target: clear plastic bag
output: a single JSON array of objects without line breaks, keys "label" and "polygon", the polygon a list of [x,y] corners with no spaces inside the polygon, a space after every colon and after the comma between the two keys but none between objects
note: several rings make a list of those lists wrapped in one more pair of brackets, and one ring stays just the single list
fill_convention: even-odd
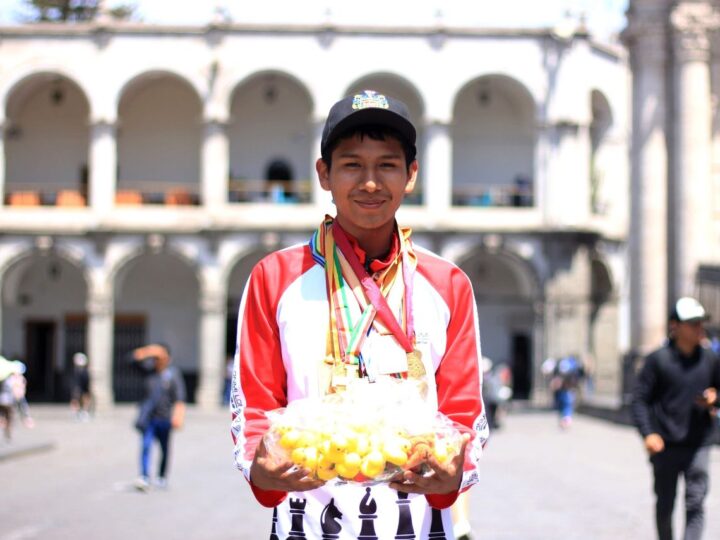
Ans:
[{"label": "clear plastic bag", "polygon": [[422,474],[429,471],[426,461],[431,454],[441,463],[449,461],[459,452],[462,440],[460,430],[444,415],[432,409],[422,397],[422,391],[414,380],[385,378],[369,384],[364,378],[352,382],[344,392],[328,395],[322,398],[295,400],[285,408],[267,412],[271,425],[264,438],[269,453],[279,461],[288,460],[309,471],[311,476],[330,482],[372,484],[389,481],[405,470],[411,469]]}]

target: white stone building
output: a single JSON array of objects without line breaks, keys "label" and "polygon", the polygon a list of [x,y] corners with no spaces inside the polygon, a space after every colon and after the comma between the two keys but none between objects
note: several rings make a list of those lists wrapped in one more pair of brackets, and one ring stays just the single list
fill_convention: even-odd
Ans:
[{"label": "white stone building", "polygon": [[629,347],[627,247],[629,204],[628,142],[630,85],[625,52],[596,43],[583,31],[561,37],[549,30],[493,30],[451,27],[377,27],[214,24],[207,27],[165,27],[104,22],[68,25],[37,25],[0,28],[0,201],[0,351],[27,361],[30,389],[37,399],[63,399],[72,353],[83,349],[90,357],[96,395],[103,405],[136,397],[137,383],[123,358],[127,349],[148,341],[165,341],[193,387],[196,401],[206,407],[218,404],[226,356],[232,352],[237,304],[250,267],[267,251],[306,240],[332,205],[313,177],[324,116],[334,101],[358,89],[372,88],[404,99],[419,129],[420,187],[400,212],[400,221],[414,228],[416,241],[462,266],[473,280],[479,306],[484,355],[513,364],[516,397],[543,399],[544,386],[539,370],[543,358],[575,353],[594,360],[596,396],[619,397],[621,355]]}]

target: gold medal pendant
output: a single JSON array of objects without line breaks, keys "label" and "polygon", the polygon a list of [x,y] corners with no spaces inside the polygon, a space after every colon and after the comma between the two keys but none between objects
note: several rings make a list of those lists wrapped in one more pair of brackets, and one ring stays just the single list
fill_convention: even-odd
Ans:
[{"label": "gold medal pendant", "polygon": [[424,378],[426,374],[426,370],[422,360],[422,356],[420,351],[417,348],[412,351],[407,353],[408,373],[408,377],[416,379]]},{"label": "gold medal pendant", "polygon": [[345,364],[341,363],[336,363],[333,367],[332,379],[331,380],[332,391],[333,393],[344,390],[347,385],[347,380]]}]

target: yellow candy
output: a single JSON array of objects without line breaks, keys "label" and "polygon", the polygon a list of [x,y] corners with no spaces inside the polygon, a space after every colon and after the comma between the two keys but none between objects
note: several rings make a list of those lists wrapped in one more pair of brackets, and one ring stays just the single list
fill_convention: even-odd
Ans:
[{"label": "yellow candy", "polygon": [[343,463],[347,467],[353,469],[357,468],[359,470],[362,460],[359,454],[355,453],[356,452],[352,452],[345,455]]},{"label": "yellow candy", "polygon": [[434,444],[433,454],[439,463],[444,464],[449,458],[450,453],[448,443],[444,441],[437,441],[435,445]]},{"label": "yellow candy", "polygon": [[309,447],[305,449],[305,454],[304,467],[312,471],[316,469],[318,462],[319,457],[316,447]]},{"label": "yellow candy", "polygon": [[355,452],[362,456],[366,455],[371,449],[370,441],[368,435],[361,434],[357,436],[357,441],[355,447]]},{"label": "yellow candy", "polygon": [[407,452],[403,451],[402,447],[396,444],[389,444],[385,445],[382,452],[384,457],[389,463],[402,467],[407,462],[408,458]]},{"label": "yellow candy", "polygon": [[325,454],[321,451],[318,455],[317,466],[318,464],[318,471],[320,468],[324,468],[328,469],[331,468],[334,462]]},{"label": "yellow candy", "polygon": [[294,429],[286,430],[281,437],[279,442],[282,447],[289,450],[296,448],[300,439],[300,432]]},{"label": "yellow candy", "polygon": [[380,451],[375,450],[368,453],[363,460],[361,466],[361,471],[364,476],[371,478],[376,477],[384,471],[386,464],[385,458]]},{"label": "yellow candy", "polygon": [[318,438],[314,432],[308,430],[301,432],[297,446],[311,447],[317,444]]},{"label": "yellow candy", "polygon": [[290,457],[292,462],[299,466],[304,466],[305,460],[305,453],[306,449],[303,447],[298,447],[300,448],[295,448],[292,452]]},{"label": "yellow candy", "polygon": [[334,478],[338,475],[337,471],[332,467],[322,467],[318,466],[316,473],[316,476],[320,479],[326,481],[330,480]]},{"label": "yellow candy", "polygon": [[348,443],[347,439],[343,435],[339,434],[334,434],[330,439],[326,454],[332,461],[337,463],[343,460],[345,454],[347,449]]},{"label": "yellow candy", "polygon": [[339,463],[335,465],[335,469],[340,476],[347,479],[351,479],[355,477],[360,471],[359,465],[356,467],[351,467],[343,463]]}]

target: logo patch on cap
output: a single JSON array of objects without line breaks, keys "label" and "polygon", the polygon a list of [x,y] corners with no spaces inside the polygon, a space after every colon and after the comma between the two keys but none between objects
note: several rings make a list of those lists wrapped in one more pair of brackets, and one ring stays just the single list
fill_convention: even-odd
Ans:
[{"label": "logo patch on cap", "polygon": [[352,109],[359,110],[369,108],[376,108],[389,109],[389,104],[387,98],[383,95],[371,90],[365,90],[360,94],[356,94],[353,98]]}]

